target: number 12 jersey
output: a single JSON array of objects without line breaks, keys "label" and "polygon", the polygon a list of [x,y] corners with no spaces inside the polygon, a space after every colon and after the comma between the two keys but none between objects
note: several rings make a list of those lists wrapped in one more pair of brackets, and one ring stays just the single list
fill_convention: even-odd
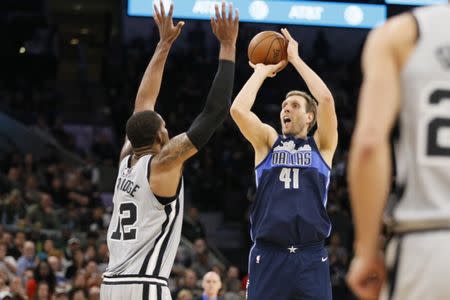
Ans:
[{"label": "number 12 jersey", "polygon": [[162,205],[151,191],[149,183],[151,155],[147,155],[140,158],[134,166],[130,166],[131,156],[127,156],[121,161],[113,199],[113,209],[112,218],[108,230],[107,242],[110,253],[109,265],[104,275],[104,281],[110,282],[148,282],[158,284],[160,278],[162,283],[169,277],[180,239],[182,225],[183,205],[183,189],[182,182],[177,199],[166,205]]}]

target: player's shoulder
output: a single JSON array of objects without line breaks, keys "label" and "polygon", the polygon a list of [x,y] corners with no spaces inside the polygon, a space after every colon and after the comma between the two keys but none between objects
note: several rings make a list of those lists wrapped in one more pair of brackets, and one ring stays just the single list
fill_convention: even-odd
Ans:
[{"label": "player's shoulder", "polygon": [[378,60],[390,57],[395,61],[400,70],[415,46],[418,35],[418,29],[416,20],[412,13],[404,13],[390,19],[383,25],[371,31],[369,35],[364,49],[363,58],[364,67],[370,64],[375,64]]},{"label": "player's shoulder", "polygon": [[392,47],[396,47],[405,43],[411,42],[415,42],[417,38],[418,31],[418,27],[417,22],[415,17],[412,12],[407,12],[391,18],[383,25],[371,31],[368,38],[368,44],[374,47],[381,47],[385,46]]}]

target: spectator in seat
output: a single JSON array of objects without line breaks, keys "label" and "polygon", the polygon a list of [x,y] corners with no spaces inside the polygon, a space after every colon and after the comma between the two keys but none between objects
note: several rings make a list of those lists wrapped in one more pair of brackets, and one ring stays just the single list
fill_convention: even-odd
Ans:
[{"label": "spectator in seat", "polygon": [[201,297],[196,298],[196,300],[219,300],[223,298],[219,298],[219,292],[222,286],[222,283],[220,277],[217,273],[211,271],[211,272],[206,273],[203,278],[202,284],[203,290]]},{"label": "spectator in seat", "polygon": [[16,273],[17,269],[17,264],[15,259],[11,256],[7,256],[7,246],[4,242],[0,242],[0,271],[5,273],[6,274],[7,274],[9,280],[12,280]]},{"label": "spectator in seat", "polygon": [[183,235],[191,241],[195,241],[197,239],[201,238],[201,239],[205,238],[205,230],[203,224],[200,222],[199,217],[199,212],[198,208],[194,207],[190,207],[188,210],[188,215],[183,221],[183,231]]},{"label": "spectator in seat", "polygon": [[182,289],[178,294],[177,298],[175,299],[180,300],[193,300],[193,297],[192,292],[186,289]]},{"label": "spectator in seat", "polygon": [[61,226],[57,215],[54,209],[52,200],[50,194],[41,194],[40,199],[40,203],[33,207],[31,207],[27,216],[31,224],[38,225],[42,228],[49,229],[57,229]]},{"label": "spectator in seat", "polygon": [[38,284],[37,291],[37,295],[35,299],[36,300],[49,300],[51,299],[51,295],[49,286],[47,282],[45,281],[40,281]]},{"label": "spectator in seat", "polygon": [[19,189],[13,189],[10,193],[0,204],[0,218],[1,224],[9,224],[14,225],[20,220],[24,219],[26,216],[26,206],[22,194]]},{"label": "spectator in seat", "polygon": [[194,297],[200,296],[202,291],[201,290],[198,286],[197,283],[198,278],[195,272],[191,269],[186,269],[184,272],[183,280],[182,281],[182,285],[175,293],[176,297],[173,298],[179,297],[178,296],[181,290],[187,290],[191,292]]},{"label": "spectator in seat", "polygon": [[18,259],[17,268],[17,275],[19,276],[23,276],[25,271],[28,268],[35,268],[37,264],[37,261],[35,253],[35,246],[34,242],[30,241],[26,241],[24,244],[23,251],[23,255]]},{"label": "spectator in seat", "polygon": [[[46,259],[42,261],[40,261],[36,268],[36,272],[35,277],[37,281],[37,282],[41,283],[42,282],[46,282],[48,287],[49,293],[53,294],[54,291],[56,286],[56,280],[55,275],[49,264]],[[39,288],[38,286],[38,290],[39,292]]]}]

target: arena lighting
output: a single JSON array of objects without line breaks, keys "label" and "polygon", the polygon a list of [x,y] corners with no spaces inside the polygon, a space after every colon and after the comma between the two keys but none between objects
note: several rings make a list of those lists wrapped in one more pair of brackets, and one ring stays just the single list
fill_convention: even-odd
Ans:
[{"label": "arena lighting", "polygon": [[21,48],[20,46],[19,52],[20,54],[24,54],[26,52],[26,48],[22,46]]},{"label": "arena lighting", "polygon": [[[262,0],[240,0],[232,3],[239,9],[241,21],[247,22],[302,25],[360,28],[371,28],[382,24],[386,19],[387,10],[385,5],[316,1]],[[174,17],[182,19],[191,19],[208,20],[213,13],[215,4],[220,4],[222,1],[200,0],[172,0],[175,5]],[[145,17],[152,16],[153,12],[152,6],[148,4],[148,0],[129,0],[128,5],[127,12],[129,16],[141,16]],[[163,1],[165,8],[169,6],[170,0]]]},{"label": "arena lighting", "polygon": [[75,38],[73,38],[70,40],[70,44],[73,45],[78,45],[79,43],[79,39]]}]

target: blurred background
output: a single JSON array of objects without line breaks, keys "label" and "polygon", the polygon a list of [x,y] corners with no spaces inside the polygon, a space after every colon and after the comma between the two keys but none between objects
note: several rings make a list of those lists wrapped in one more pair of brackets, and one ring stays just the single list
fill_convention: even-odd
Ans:
[{"label": "blurred background", "polygon": [[[108,254],[105,235],[111,212],[113,189],[117,171],[118,155],[124,139],[125,122],[131,115],[138,86],[159,38],[157,29],[151,18],[152,0],[1,0],[0,5],[0,270],[0,299],[98,299],[101,276],[107,266]],[[352,250],[352,225],[346,181],[346,160],[353,127],[361,77],[360,58],[362,47],[370,28],[382,24],[388,17],[411,9],[415,6],[443,2],[439,0],[357,0],[352,2],[284,1],[262,1],[240,0],[235,2],[242,15],[237,48],[237,62],[234,96],[251,74],[247,56],[247,46],[253,36],[262,30],[278,30],[286,25],[300,45],[300,54],[328,85],[334,95],[339,123],[339,145],[334,160],[327,209],[333,224],[332,236],[327,240],[334,299],[354,299],[346,287],[344,280]],[[248,251],[250,247],[248,209],[254,195],[253,151],[229,118],[204,149],[186,164],[185,179],[186,206],[183,236],[170,281],[174,299],[191,299],[201,293],[201,278],[207,271],[216,270],[224,283],[221,294],[225,300],[245,299]],[[168,59],[156,110],[164,117],[171,137],[186,130],[202,107],[217,67],[218,45],[209,28],[209,11],[215,1],[197,0],[175,0],[175,16],[187,22]],[[254,110],[266,122],[279,129],[278,118],[282,98],[290,89],[306,89],[305,84],[290,65],[275,78],[266,81],[257,99]]]}]

